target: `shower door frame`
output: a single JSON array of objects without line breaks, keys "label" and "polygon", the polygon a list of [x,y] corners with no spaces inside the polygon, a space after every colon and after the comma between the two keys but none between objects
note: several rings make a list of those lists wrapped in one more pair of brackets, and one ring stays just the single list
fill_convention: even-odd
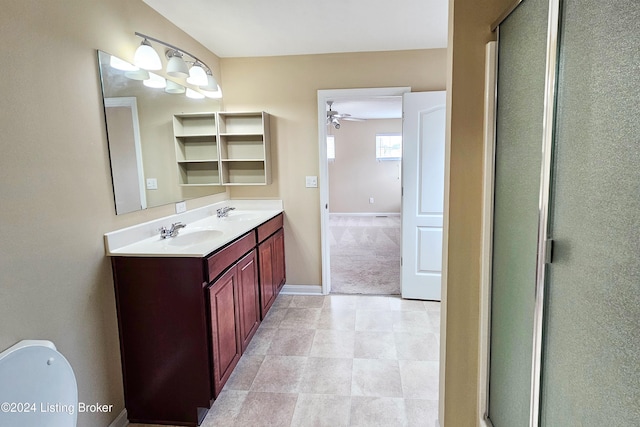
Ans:
[{"label": "shower door frame", "polygon": [[[545,299],[545,288],[547,269],[547,264],[551,262],[552,237],[549,231],[550,199],[552,174],[552,154],[554,138],[559,46],[558,40],[560,20],[561,0],[548,0],[549,7],[545,72],[543,136],[541,143],[542,153],[538,215],[534,318],[533,345],[531,364],[531,383],[529,427],[538,427],[540,422],[540,411]],[[481,426],[492,427],[489,417],[489,385],[491,322],[491,280],[493,208],[494,194],[496,127],[496,102],[498,77],[497,60],[499,52],[500,26],[524,0],[517,0],[500,15],[491,28],[497,35],[497,42],[488,42],[486,51],[485,84],[485,142],[483,220],[481,310],[479,358],[480,362],[479,418]]]}]

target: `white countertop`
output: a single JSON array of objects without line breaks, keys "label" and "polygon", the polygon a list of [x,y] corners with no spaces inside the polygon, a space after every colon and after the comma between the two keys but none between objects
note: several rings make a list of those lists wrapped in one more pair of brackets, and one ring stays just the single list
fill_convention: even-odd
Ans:
[{"label": "white countertop", "polygon": [[[145,223],[104,234],[105,250],[107,256],[164,257],[203,257],[227,244],[263,223],[283,212],[282,201],[276,200],[259,201],[255,200],[229,200]],[[159,228],[163,226],[169,228],[176,222],[182,222],[187,226],[179,230],[178,236],[164,239],[160,237]],[[217,218],[215,210],[224,206],[236,207],[225,218]]]}]

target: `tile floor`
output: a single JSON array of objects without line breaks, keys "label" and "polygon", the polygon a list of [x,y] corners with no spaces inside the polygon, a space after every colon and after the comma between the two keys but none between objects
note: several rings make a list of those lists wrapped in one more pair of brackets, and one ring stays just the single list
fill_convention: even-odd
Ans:
[{"label": "tile floor", "polygon": [[339,295],[319,296],[302,296],[280,295],[264,320],[219,397],[210,410],[202,425],[206,427],[259,426],[359,426],[374,427],[415,426],[434,427],[437,418],[440,303],[404,300],[394,296]]}]

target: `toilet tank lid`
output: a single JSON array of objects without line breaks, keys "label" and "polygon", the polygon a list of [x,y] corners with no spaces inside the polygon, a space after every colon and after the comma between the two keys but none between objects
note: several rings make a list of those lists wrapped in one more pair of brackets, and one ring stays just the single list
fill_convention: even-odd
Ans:
[{"label": "toilet tank lid", "polygon": [[7,356],[11,353],[26,347],[37,346],[47,347],[57,352],[57,350],[53,342],[46,340],[22,340],[10,347],[0,353],[0,359]]}]

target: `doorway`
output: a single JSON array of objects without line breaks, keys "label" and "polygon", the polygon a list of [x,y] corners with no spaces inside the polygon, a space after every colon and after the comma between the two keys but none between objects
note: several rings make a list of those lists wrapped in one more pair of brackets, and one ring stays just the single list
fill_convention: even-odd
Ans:
[{"label": "doorway", "polygon": [[[332,198],[330,188],[330,163],[327,147],[327,136],[332,133],[335,141],[340,141],[337,132],[358,132],[360,122],[340,120],[339,128],[327,123],[327,105],[331,101],[333,110],[350,114],[354,118],[361,118],[355,108],[356,103],[362,104],[365,100],[399,98],[405,93],[410,92],[408,87],[393,88],[322,90],[318,91],[318,115],[320,171],[321,228],[322,254],[322,294],[338,291],[346,293],[398,294],[400,278],[399,261],[399,235],[395,236],[394,229],[399,233],[399,211],[389,212],[390,204],[376,212],[376,196],[365,193],[359,196],[365,202],[361,205],[348,203],[349,194],[342,198]],[[383,279],[373,273],[374,281],[357,280],[352,276],[354,269],[352,263],[365,263],[359,271],[372,271],[366,267],[376,266],[375,251],[394,251],[394,239],[397,243],[397,253],[398,261],[396,278],[397,289],[389,287],[389,278],[394,277],[394,270],[387,270]],[[400,177],[399,161],[395,161],[395,165],[385,164],[381,168],[391,169],[391,177]],[[339,167],[333,170],[334,176],[347,170]],[[386,264],[392,265],[394,261],[388,252]],[[332,285],[332,279],[336,279],[336,290]],[[338,204],[337,210],[332,210],[334,202]],[[373,256],[368,256],[367,251],[374,251]],[[335,254],[332,258],[332,241]],[[366,282],[371,282],[373,286],[367,286]],[[331,167],[336,166],[335,159]],[[367,188],[366,181],[362,186]],[[340,111],[344,106],[347,110]],[[346,161],[354,166],[352,161]]]}]

